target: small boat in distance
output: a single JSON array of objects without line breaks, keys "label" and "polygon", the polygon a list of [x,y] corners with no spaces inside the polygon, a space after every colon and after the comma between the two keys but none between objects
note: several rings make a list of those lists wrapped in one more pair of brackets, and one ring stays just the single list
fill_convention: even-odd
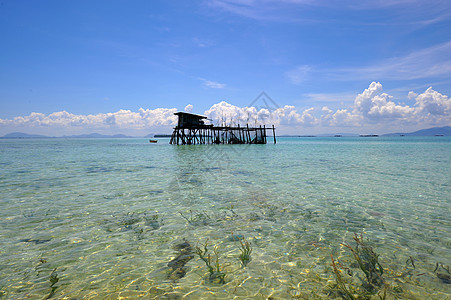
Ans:
[{"label": "small boat in distance", "polygon": [[158,141],[154,139],[150,139],[149,142],[152,143],[157,143]]}]

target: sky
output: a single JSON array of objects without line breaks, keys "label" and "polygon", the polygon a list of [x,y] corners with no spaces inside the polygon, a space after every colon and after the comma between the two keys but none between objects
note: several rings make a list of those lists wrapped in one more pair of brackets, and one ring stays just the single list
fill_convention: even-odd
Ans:
[{"label": "sky", "polygon": [[256,0],[128,1],[108,0],[51,1],[1,0],[0,5],[0,136],[12,132],[58,136],[83,133],[124,134],[142,136],[151,133],[169,133],[177,120],[173,112],[185,111],[208,116],[213,124],[275,124],[278,134],[365,133],[409,132],[425,128],[451,125],[451,1],[427,0],[320,1],[308,0]]}]

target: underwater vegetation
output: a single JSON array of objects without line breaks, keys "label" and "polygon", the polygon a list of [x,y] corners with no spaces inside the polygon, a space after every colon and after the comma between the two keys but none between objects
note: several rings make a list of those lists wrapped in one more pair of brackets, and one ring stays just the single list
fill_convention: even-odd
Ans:
[{"label": "underwater vegetation", "polygon": [[251,260],[251,258],[250,256],[252,252],[252,247],[250,246],[250,242],[248,241],[243,237],[241,238],[239,238],[240,244],[241,245],[240,249],[241,253],[239,257],[240,260],[243,267],[246,267]]},{"label": "underwater vegetation", "polygon": [[218,211],[213,213],[207,213],[206,211],[194,210],[189,210],[185,212],[180,211],[178,212],[188,225],[196,227],[199,226],[206,226],[211,225],[211,226],[224,224],[225,222],[238,220],[249,221],[255,221],[264,220],[273,222],[277,222],[277,217],[286,213],[286,211],[279,208],[279,207],[271,205],[264,205],[260,204],[255,206],[257,210],[248,214],[236,213],[234,205],[222,208]]},{"label": "underwater vegetation", "polygon": [[209,281],[214,283],[225,284],[225,279],[226,273],[220,269],[222,269],[219,263],[219,256],[217,251],[218,247],[214,245],[213,250],[214,257],[212,260],[212,256],[209,252],[208,245],[208,239],[202,247],[196,246],[195,248],[195,252],[199,257],[200,259],[204,261],[209,272]]},{"label": "underwater vegetation", "polygon": [[383,282],[382,276],[383,274],[383,269],[378,260],[380,256],[376,254],[371,247],[364,242],[362,233],[361,235],[354,234],[354,239],[356,243],[356,247],[354,248],[346,244],[342,244],[346,247],[351,251],[361,270],[365,273],[367,280],[368,286],[366,287],[370,290],[376,289],[376,288],[381,286]]},{"label": "underwater vegetation", "polygon": [[58,273],[56,271],[57,269],[55,268],[50,275],[49,280],[51,285],[50,286],[51,289],[50,294],[44,299],[49,299],[53,297],[57,288],[58,287],[54,285],[59,281]]},{"label": "underwater vegetation", "polygon": [[186,216],[181,212],[178,213],[191,225],[194,226],[204,225],[208,225],[212,222],[212,218],[205,212],[200,212],[189,210],[189,216]]},{"label": "underwater vegetation", "polygon": [[[336,281],[337,287],[343,299],[371,299],[372,295],[376,295],[381,299],[386,299],[387,288],[382,277],[384,272],[382,267],[379,262],[379,255],[375,253],[372,247],[365,242],[362,234],[358,235],[354,233],[355,248],[348,244],[341,244],[345,247],[350,250],[352,255],[360,270],[364,273],[366,279],[360,286],[350,279],[357,277],[353,272],[352,269],[335,260],[331,254],[332,266]],[[382,286],[385,289],[381,290]],[[346,279],[344,274],[348,277]]]},{"label": "underwater vegetation", "polygon": [[190,226],[195,226],[217,225],[223,222],[237,219],[241,218],[234,210],[234,206],[232,205],[218,212],[210,214],[204,211],[196,211],[190,210],[184,213],[180,211],[178,212],[182,217]]},{"label": "underwater vegetation", "polygon": [[50,287],[50,291],[49,294],[43,299],[49,299],[53,297],[58,287],[56,284],[58,283],[60,279],[59,276],[59,272],[57,272],[57,268],[49,268],[49,263],[46,258],[42,257],[38,260],[38,264],[34,268],[38,277],[41,273],[45,273],[51,270],[51,272],[48,280],[50,284],[49,289]]},{"label": "underwater vegetation", "polygon": [[114,219],[113,221],[109,220],[104,221],[107,223],[105,230],[108,232],[121,232],[130,231],[135,233],[137,240],[143,240],[145,237],[145,233],[157,230],[164,225],[162,216],[157,213],[137,212],[126,212],[128,213],[119,216],[111,215]]},{"label": "underwater vegetation", "polygon": [[128,212],[125,216],[119,217],[119,220],[117,221],[117,225],[121,227],[122,227],[123,230],[132,229],[133,225],[134,225],[138,223],[144,223],[141,225],[143,225],[151,227],[151,230],[155,230],[160,228],[162,224],[160,223],[162,222],[161,217],[157,214],[156,213],[149,215],[146,213],[137,213],[133,212],[133,213]]}]

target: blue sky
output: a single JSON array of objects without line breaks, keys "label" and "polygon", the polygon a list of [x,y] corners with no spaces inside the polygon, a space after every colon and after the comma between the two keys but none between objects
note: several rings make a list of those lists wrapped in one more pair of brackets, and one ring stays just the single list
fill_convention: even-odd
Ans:
[{"label": "blue sky", "polygon": [[186,109],[195,113],[241,119],[246,109],[263,90],[273,99],[267,112],[261,104],[253,113],[260,116],[259,122],[273,122],[285,133],[357,132],[361,131],[378,133],[415,130],[428,127],[451,125],[451,1],[332,1],[292,0],[134,1],[4,1],[0,1],[0,32],[2,43],[0,50],[0,134],[16,131],[58,135],[89,132],[140,134],[170,130],[174,122],[173,111]]}]

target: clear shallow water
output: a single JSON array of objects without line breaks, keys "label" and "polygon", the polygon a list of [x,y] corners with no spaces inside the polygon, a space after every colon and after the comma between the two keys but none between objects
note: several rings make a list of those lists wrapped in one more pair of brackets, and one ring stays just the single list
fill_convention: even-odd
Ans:
[{"label": "clear shallow water", "polygon": [[[349,281],[358,286],[364,276],[352,263],[351,252],[340,243],[353,244],[354,232],[363,233],[379,257],[390,299],[445,299],[451,296],[449,281],[438,278],[437,273],[446,274],[451,262],[450,208],[451,204],[451,139],[446,137],[414,138],[280,138],[277,145],[219,145],[171,146],[166,138],[153,145],[144,139],[96,139],[0,140],[0,298],[41,298],[47,297],[75,299],[134,298],[142,297],[162,299],[228,299],[232,298],[281,299],[293,298],[314,299],[341,298],[334,290],[335,279],[329,255],[350,266],[355,275]],[[225,284],[210,282],[205,264],[196,256],[186,263],[184,277],[174,277],[168,263],[182,252],[175,246],[187,240],[193,247],[208,241],[210,252],[216,244],[222,270],[226,273]],[[253,248],[250,262],[245,268],[239,264],[240,244],[235,236],[245,236]]]}]

